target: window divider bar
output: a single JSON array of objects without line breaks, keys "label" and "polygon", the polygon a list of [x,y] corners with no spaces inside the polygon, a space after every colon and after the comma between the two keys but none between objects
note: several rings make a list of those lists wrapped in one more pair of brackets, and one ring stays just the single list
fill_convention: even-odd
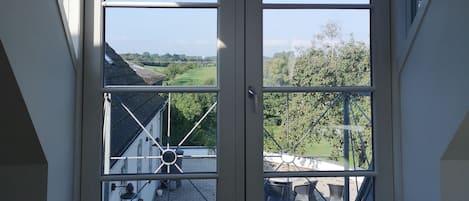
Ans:
[{"label": "window divider bar", "polygon": [[213,92],[217,92],[219,91],[219,87],[187,87],[181,86],[183,87],[175,86],[125,86],[116,85],[112,86],[107,86],[103,88],[102,87],[102,92],[193,92],[198,93]]},{"label": "window divider bar", "polygon": [[100,181],[123,181],[128,180],[126,181],[139,180],[152,180],[173,179],[215,179],[219,178],[217,173],[185,173],[183,174],[152,174],[124,175],[102,175],[100,179],[102,180]]},{"label": "window divider bar", "polygon": [[345,86],[341,87],[340,86],[336,87],[321,86],[317,87],[304,87],[286,86],[282,86],[280,87],[263,87],[263,92],[373,92],[375,91],[375,87],[371,86],[363,86],[349,87]]},{"label": "window divider bar", "polygon": [[301,172],[303,171],[297,172],[264,172],[264,177],[267,178],[292,177],[344,177],[348,176],[352,177],[359,176],[376,176],[379,174],[375,171],[355,171],[351,170],[349,171],[319,171]]},{"label": "window divider bar", "polygon": [[286,3],[267,3],[262,5],[263,9],[371,9],[371,5],[369,4],[304,4],[296,3],[292,4]]},{"label": "window divider bar", "polygon": [[132,1],[126,2],[120,2],[104,1],[102,4],[103,7],[117,7],[138,8],[216,8],[220,7],[218,3],[208,3],[186,2],[130,2]]}]

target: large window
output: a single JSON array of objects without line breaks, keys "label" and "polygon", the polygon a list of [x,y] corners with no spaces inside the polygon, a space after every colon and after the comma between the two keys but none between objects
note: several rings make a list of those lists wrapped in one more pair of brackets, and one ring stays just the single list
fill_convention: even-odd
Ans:
[{"label": "large window", "polygon": [[389,42],[386,1],[348,0],[319,0],[299,1],[257,0],[181,1],[177,2],[156,0],[134,1],[106,0],[85,3],[85,57],[83,149],[81,199],[111,201],[124,199],[155,200],[221,200],[225,201],[256,200],[392,200],[392,162],[385,158],[392,158],[390,140],[390,95]]}]

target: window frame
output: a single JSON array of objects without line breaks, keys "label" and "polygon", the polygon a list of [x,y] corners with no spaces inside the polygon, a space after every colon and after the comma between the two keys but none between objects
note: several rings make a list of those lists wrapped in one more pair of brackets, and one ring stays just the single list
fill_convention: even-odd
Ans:
[{"label": "window frame", "polygon": [[[83,21],[81,17],[77,17],[76,21],[70,22],[68,15],[83,16],[83,0],[57,0],[57,5],[64,30],[63,30],[66,38],[70,56],[72,60],[75,70],[78,71],[81,69],[80,63],[81,59],[83,46],[82,35],[83,25]],[[75,45],[72,34],[70,27],[72,22],[76,26],[77,30],[77,40]],[[70,4],[64,1],[70,2],[78,6],[73,6],[73,9],[66,9],[64,6]]]},{"label": "window frame", "polygon": [[[260,121],[263,115],[259,113],[246,114],[252,111],[251,99],[246,95],[248,86],[254,86],[257,91],[262,92],[262,67],[262,13],[262,0],[240,0],[236,1],[220,0],[220,3],[215,3],[218,7],[218,19],[226,23],[219,23],[218,31],[224,31],[219,36],[219,57],[225,58],[218,64],[226,66],[225,70],[218,69],[219,76],[226,76],[230,75],[235,79],[229,79],[224,82],[219,82],[218,88],[225,90],[233,90],[231,94],[222,94],[218,91],[220,99],[227,101],[233,109],[219,112],[219,118],[234,122],[221,127],[231,128],[229,137],[219,140],[218,157],[235,159],[224,164],[217,163],[218,173],[210,174],[189,175],[184,177],[173,176],[169,178],[220,179],[231,182],[223,184],[229,186],[232,190],[217,189],[217,197],[221,198],[218,194],[223,195],[223,200],[257,200],[262,199],[262,184],[264,176],[262,162],[262,148],[263,139],[261,135],[254,133],[262,128],[262,124],[256,123]],[[102,162],[101,157],[102,135],[92,135],[102,131],[102,105],[103,101],[102,80],[103,74],[102,70],[104,51],[101,47],[104,42],[103,4],[99,1],[86,1],[84,5],[83,98],[83,119],[81,149],[80,200],[95,201],[101,200],[102,181],[142,179],[160,179],[168,177],[157,175],[151,176],[145,175],[127,176],[119,175],[110,177],[101,175]],[[374,171],[358,173],[362,176],[375,176],[375,199],[381,201],[394,200],[394,160],[385,160],[393,157],[392,131],[391,106],[391,74],[390,45],[389,0],[372,1],[370,13],[370,19],[371,33],[380,37],[372,37],[370,43],[376,47],[384,47],[372,50],[372,65],[382,67],[373,69],[373,101],[380,104],[374,105],[374,155],[376,159]],[[319,172],[311,173],[304,176],[353,176],[358,175],[353,171],[341,172]],[[188,91],[187,87],[175,87],[168,89],[159,89],[159,92],[170,91]],[[299,8],[304,8],[318,6],[310,4],[299,5],[290,4]],[[212,7],[213,3],[197,3],[199,7]],[[196,4],[182,3],[178,6],[192,7]],[[139,7],[152,7],[151,3],[146,3]],[[256,66],[258,72],[249,70]],[[229,111],[234,114],[228,116]],[[201,90],[210,90],[202,87]],[[225,12],[224,16],[219,14]]]},{"label": "window frame", "polygon": [[[395,36],[403,35],[402,40],[397,40],[395,45],[399,51],[397,51],[397,72],[400,73],[403,69],[403,67],[409,55],[411,49],[415,41],[416,36],[420,30],[423,20],[432,1],[433,0],[422,0],[420,8],[414,10],[415,5],[418,0],[413,0],[409,1],[401,0],[396,3],[396,9],[401,9],[405,11],[405,18],[403,22],[398,18],[394,16],[395,23],[397,26],[393,28],[397,30],[394,33]],[[397,10],[392,14],[397,15]]]},{"label": "window frame", "polygon": [[[248,189],[246,196],[247,200],[262,200],[261,194],[257,193],[263,191],[261,183],[264,177],[268,177],[309,176],[313,177],[338,176],[374,176],[375,194],[377,200],[394,200],[394,183],[393,160],[385,160],[393,157],[393,153],[392,134],[391,103],[391,90],[390,29],[389,18],[390,10],[388,6],[390,2],[386,0],[370,2],[370,34],[375,35],[371,39],[372,53],[371,62],[374,67],[372,71],[373,86],[370,87],[373,94],[372,98],[373,100],[374,146],[375,170],[359,172],[355,171],[322,172],[274,173],[270,173],[258,174],[264,170],[255,169],[253,172],[246,172],[246,189]],[[246,2],[246,15],[248,19],[246,25],[246,33],[252,37],[246,38],[246,69],[252,69],[246,75],[246,85],[251,86],[261,93],[267,91],[275,90],[275,87],[263,87],[262,78],[262,69],[257,66],[263,66],[262,37],[263,22],[262,13],[264,8],[281,9],[331,9],[336,8],[343,9],[361,7],[360,5],[346,4],[266,4],[262,5],[262,0],[251,0]],[[262,155],[263,148],[254,144],[263,144],[263,136],[257,133],[262,133],[262,124],[263,114],[248,113],[252,110],[247,107],[246,128],[247,136],[250,136],[250,142],[246,142],[246,152],[258,154],[251,154],[247,155],[247,166],[254,167],[262,167],[263,156]],[[305,90],[310,92],[320,91],[329,87],[302,87],[301,91]],[[354,90],[354,87],[330,87],[334,90]],[[291,91],[291,90],[287,87],[281,91]],[[245,101],[247,102],[252,101],[247,97]],[[262,95],[258,99],[262,100]],[[248,164],[251,162],[255,164]]]},{"label": "window frame", "polygon": [[[104,2],[98,1],[85,1],[84,20],[84,43],[83,110],[83,115],[88,118],[83,118],[81,152],[81,163],[80,200],[95,201],[101,200],[101,182],[124,180],[183,179],[217,179],[218,187],[222,180],[227,188],[217,189],[217,199],[232,201],[242,200],[242,193],[238,193],[239,188],[238,184],[243,184],[242,178],[236,176],[237,169],[235,164],[242,164],[241,158],[236,159],[235,152],[237,144],[241,142],[235,134],[240,132],[242,127],[237,125],[243,115],[237,107],[243,108],[241,96],[233,96],[233,92],[237,89],[235,74],[236,57],[234,48],[236,44],[234,31],[235,24],[235,2],[230,0],[221,0],[217,3],[172,3],[144,2],[135,4],[126,2]],[[102,128],[103,112],[102,108],[103,102],[103,93],[115,91],[156,92],[211,92],[218,93],[217,115],[219,119],[227,119],[217,123],[218,130],[224,130],[223,135],[217,135],[217,158],[224,158],[224,163],[217,162],[217,173],[157,174],[127,175],[102,175],[102,168],[103,162],[101,157],[102,143]],[[177,87],[149,86],[141,87],[103,86],[104,30],[104,11],[106,7],[160,8],[176,9],[181,8],[211,8],[218,9],[218,44],[218,65],[223,67],[218,69],[218,86],[210,87]],[[223,77],[224,83],[220,81]]]}]

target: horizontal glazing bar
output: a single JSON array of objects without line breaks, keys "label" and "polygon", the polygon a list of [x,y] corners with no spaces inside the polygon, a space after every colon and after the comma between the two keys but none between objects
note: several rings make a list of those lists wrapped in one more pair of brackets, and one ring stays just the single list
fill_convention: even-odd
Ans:
[{"label": "horizontal glazing bar", "polygon": [[220,88],[216,87],[184,87],[162,86],[118,86],[112,85],[114,86],[107,86],[101,90],[104,92],[193,92],[198,93],[198,92],[202,93],[209,92],[218,92]]},{"label": "horizontal glazing bar", "polygon": [[[129,160],[154,159],[161,159],[161,156],[129,156],[127,157],[110,157],[111,160],[123,160],[127,159]],[[182,156],[178,156],[178,157],[186,159],[190,159],[205,158],[216,158],[216,155],[186,155]]]},{"label": "horizontal glazing bar", "polygon": [[140,159],[159,159],[162,157],[160,156],[130,156],[126,157],[110,157],[111,160],[122,160],[129,159],[127,160]]},{"label": "horizontal glazing bar", "polygon": [[186,173],[184,174],[149,174],[127,175],[105,175],[101,176],[101,181],[112,181],[131,180],[150,180],[171,179],[217,179],[219,174],[215,173],[206,173],[196,174]]},{"label": "horizontal glazing bar", "polygon": [[369,9],[371,8],[370,4],[297,4],[299,3],[293,4],[273,3],[269,3],[267,4],[263,4],[263,9]]},{"label": "horizontal glazing bar", "polygon": [[182,158],[186,159],[190,159],[205,158],[215,158],[218,156],[214,155],[185,155],[183,156],[182,157]]},{"label": "horizontal glazing bar", "polygon": [[311,171],[309,172],[266,172],[264,173],[264,177],[268,178],[281,177],[333,177],[354,176],[376,176],[378,172],[374,171]]},{"label": "horizontal glazing bar", "polygon": [[217,3],[208,3],[186,2],[112,2],[106,1],[101,4],[105,7],[118,7],[139,8],[218,8],[219,4]]},{"label": "horizontal glazing bar", "polygon": [[294,87],[288,86],[286,87],[263,87],[263,92],[371,92],[375,91],[375,87],[368,87],[370,86],[362,87],[326,87],[328,86],[320,87]]}]

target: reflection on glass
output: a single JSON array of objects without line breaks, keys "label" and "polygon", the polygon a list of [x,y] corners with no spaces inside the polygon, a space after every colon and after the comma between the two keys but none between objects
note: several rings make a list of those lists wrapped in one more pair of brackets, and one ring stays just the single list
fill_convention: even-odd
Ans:
[{"label": "reflection on glass", "polygon": [[104,174],[165,174],[169,173],[176,174],[190,172],[216,172],[216,141],[217,125],[216,116],[217,96],[213,93],[169,93],[125,92],[105,93],[103,134],[104,144]]},{"label": "reflection on glass", "polygon": [[263,42],[264,60],[263,75],[264,86],[367,86],[371,85],[369,34],[369,10],[264,10],[264,38]]},{"label": "reflection on glass", "polygon": [[372,146],[371,93],[264,93],[264,171],[332,171],[355,170],[365,170],[372,169]]},{"label": "reflection on glass", "polygon": [[[154,9],[120,8],[106,8],[105,33],[105,42],[104,75],[105,85],[160,85],[183,86],[213,86],[217,84],[217,9]],[[137,78],[143,78],[142,82]]]},{"label": "reflection on glass", "polygon": [[178,179],[176,180],[151,180],[129,181],[117,181],[103,182],[102,189],[102,200],[105,201],[138,200],[163,201],[216,201],[216,180],[210,179]]},{"label": "reflection on glass", "polygon": [[373,177],[354,176],[356,177],[300,177],[278,178],[266,178],[264,181],[264,200],[291,201],[291,200],[310,201],[336,201],[373,200]]}]

